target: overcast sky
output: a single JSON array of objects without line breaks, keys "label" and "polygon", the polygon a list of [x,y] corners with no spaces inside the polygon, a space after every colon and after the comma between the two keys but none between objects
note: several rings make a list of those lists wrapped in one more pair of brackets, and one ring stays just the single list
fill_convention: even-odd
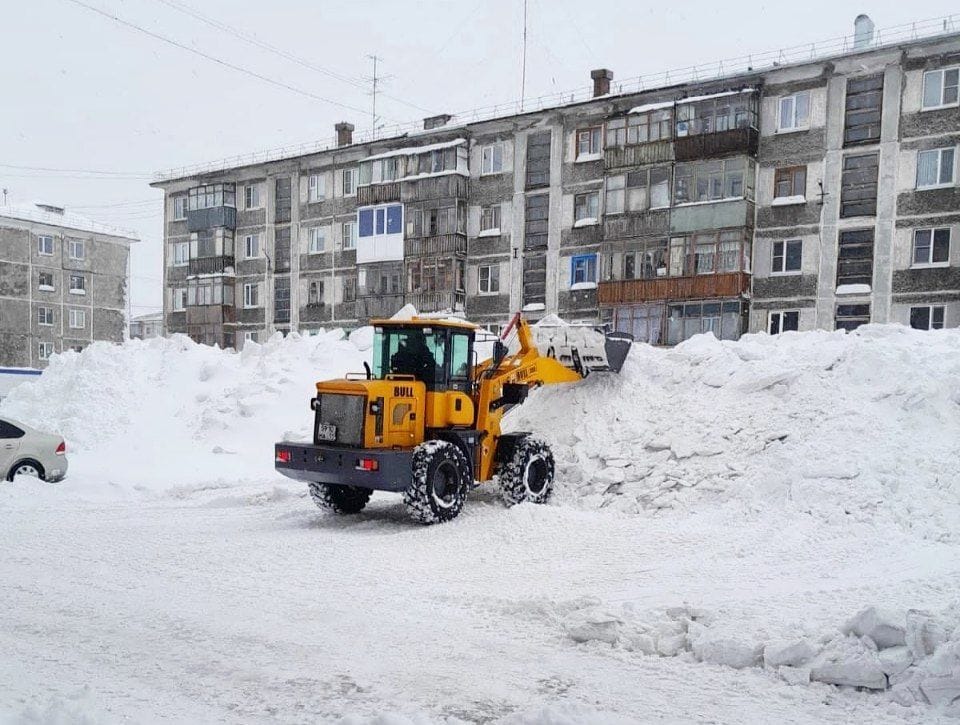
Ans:
[{"label": "overcast sky", "polygon": [[[135,316],[161,308],[162,193],[147,186],[157,170],[332,137],[335,122],[348,119],[361,131],[370,127],[369,54],[382,56],[381,73],[387,76],[377,110],[387,124],[519,99],[523,0],[352,0],[4,0],[0,13],[0,187],[7,189],[10,203],[55,202],[90,217],[136,230],[143,241],[133,250],[132,306]],[[528,0],[527,97],[584,88],[594,67],[612,68],[616,80],[839,37],[851,32],[855,15],[866,11],[881,29],[958,12],[956,0],[753,2],[628,2],[613,0]],[[197,55],[78,5],[80,1],[170,40],[296,89],[287,89]],[[278,47],[296,61],[255,44]]]}]

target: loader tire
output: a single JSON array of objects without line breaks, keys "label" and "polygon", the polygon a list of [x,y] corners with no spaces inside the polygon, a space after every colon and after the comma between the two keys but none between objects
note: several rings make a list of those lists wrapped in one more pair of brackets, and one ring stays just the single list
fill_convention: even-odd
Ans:
[{"label": "loader tire", "polygon": [[309,486],[309,491],[312,498],[319,507],[340,514],[352,514],[359,513],[368,502],[373,490],[352,486],[311,482]]},{"label": "loader tire", "polygon": [[541,504],[547,502],[553,491],[555,467],[552,451],[544,441],[533,437],[525,437],[517,444],[512,456],[504,465],[499,474],[499,485],[501,496],[507,505],[511,506],[524,502],[528,502]]},{"label": "loader tire", "polygon": [[456,445],[446,441],[432,440],[417,446],[413,452],[412,465],[412,482],[403,497],[406,508],[413,518],[424,524],[433,524],[451,520],[459,514],[463,506],[472,477],[472,473],[465,455]]}]

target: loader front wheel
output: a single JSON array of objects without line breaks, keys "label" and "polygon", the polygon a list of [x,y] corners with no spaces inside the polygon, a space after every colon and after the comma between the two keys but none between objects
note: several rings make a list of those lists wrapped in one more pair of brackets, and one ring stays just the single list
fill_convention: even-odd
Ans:
[{"label": "loader front wheel", "polygon": [[310,496],[320,508],[327,509],[339,514],[352,514],[359,513],[368,502],[372,494],[372,490],[358,487],[344,485],[310,482],[309,487]]},{"label": "loader front wheel", "polygon": [[432,524],[451,520],[459,514],[463,506],[472,474],[465,455],[457,446],[447,441],[433,440],[420,445],[413,451],[412,466],[412,482],[404,494],[404,502],[410,514],[423,524]]},{"label": "loader front wheel", "polygon": [[532,437],[525,437],[517,443],[513,454],[500,471],[499,482],[501,496],[508,506],[524,502],[545,503],[552,494],[555,469],[553,454],[548,445],[542,440]]}]

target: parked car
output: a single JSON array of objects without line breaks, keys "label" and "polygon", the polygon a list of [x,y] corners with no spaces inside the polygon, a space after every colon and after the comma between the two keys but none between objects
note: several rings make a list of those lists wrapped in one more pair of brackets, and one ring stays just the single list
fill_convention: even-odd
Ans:
[{"label": "parked car", "polygon": [[68,465],[66,455],[65,441],[59,436],[43,433],[21,423],[8,419],[0,419],[0,473],[5,473],[6,480],[12,481],[15,475],[30,475],[46,481],[54,482],[62,480],[66,475]]}]

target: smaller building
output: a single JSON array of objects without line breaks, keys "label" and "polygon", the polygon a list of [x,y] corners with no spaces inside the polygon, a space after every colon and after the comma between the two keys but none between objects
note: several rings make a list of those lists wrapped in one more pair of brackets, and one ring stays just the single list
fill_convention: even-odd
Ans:
[{"label": "smaller building", "polygon": [[158,312],[135,317],[130,321],[129,332],[130,339],[147,339],[163,336],[163,312]]},{"label": "smaller building", "polygon": [[125,330],[130,243],[140,241],[135,233],[90,220],[53,205],[39,204],[32,206],[0,205],[0,367],[44,369],[53,354],[69,350],[81,350],[94,341],[123,342]]}]

